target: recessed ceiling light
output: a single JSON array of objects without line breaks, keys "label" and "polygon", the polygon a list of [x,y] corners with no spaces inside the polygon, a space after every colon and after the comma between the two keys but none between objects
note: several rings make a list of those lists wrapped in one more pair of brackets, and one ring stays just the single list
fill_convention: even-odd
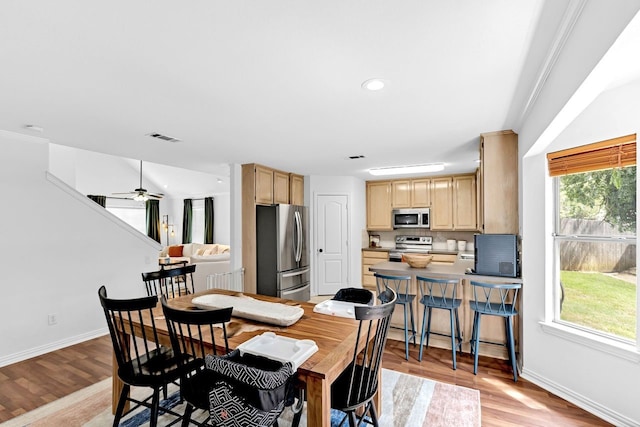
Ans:
[{"label": "recessed ceiling light", "polygon": [[217,179],[217,183],[219,183],[219,184],[223,182],[223,180],[219,178]]},{"label": "recessed ceiling light", "polygon": [[385,85],[385,82],[381,79],[377,78],[373,78],[367,80],[362,83],[361,87],[366,90],[373,91],[377,91],[383,89]]},{"label": "recessed ceiling light", "polygon": [[432,164],[416,165],[393,167],[379,168],[369,169],[369,173],[376,176],[391,175],[401,174],[420,173],[436,172],[441,171],[445,168],[443,163]]}]

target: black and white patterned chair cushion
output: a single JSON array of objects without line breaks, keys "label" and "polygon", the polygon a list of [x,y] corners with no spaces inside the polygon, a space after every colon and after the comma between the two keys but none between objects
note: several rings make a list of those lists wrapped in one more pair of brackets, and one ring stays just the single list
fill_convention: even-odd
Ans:
[{"label": "black and white patterned chair cushion", "polygon": [[216,356],[208,355],[205,360],[207,368],[213,370],[218,378],[209,394],[210,402],[210,413],[213,425],[227,427],[253,426],[266,427],[273,425],[287,404],[291,404],[294,391],[295,372],[291,363],[284,363],[261,357],[247,354],[240,356],[240,351],[236,350],[224,356]]}]

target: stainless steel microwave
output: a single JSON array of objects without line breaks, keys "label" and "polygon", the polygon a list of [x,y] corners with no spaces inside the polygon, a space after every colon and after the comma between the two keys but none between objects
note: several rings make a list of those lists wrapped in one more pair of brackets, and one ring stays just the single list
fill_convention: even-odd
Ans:
[{"label": "stainless steel microwave", "polygon": [[392,223],[394,229],[405,228],[430,228],[430,212],[429,208],[421,208],[419,209],[396,209],[392,210]]}]

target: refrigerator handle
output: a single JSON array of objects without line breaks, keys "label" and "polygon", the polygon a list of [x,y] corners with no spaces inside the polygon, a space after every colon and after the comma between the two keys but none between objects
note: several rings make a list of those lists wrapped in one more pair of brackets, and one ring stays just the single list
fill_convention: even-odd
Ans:
[{"label": "refrigerator handle", "polygon": [[302,225],[301,216],[300,212],[296,210],[294,213],[296,232],[296,241],[295,258],[296,262],[300,262],[302,253]]},{"label": "refrigerator handle", "polygon": [[309,268],[305,268],[304,270],[297,271],[289,273],[283,273],[281,277],[285,278],[292,277],[300,275],[302,275],[309,272],[310,270]]}]

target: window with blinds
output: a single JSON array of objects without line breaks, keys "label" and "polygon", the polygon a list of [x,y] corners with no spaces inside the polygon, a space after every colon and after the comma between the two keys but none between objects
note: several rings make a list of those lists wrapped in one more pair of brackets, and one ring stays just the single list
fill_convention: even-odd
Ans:
[{"label": "window with blinds", "polygon": [[552,177],[577,173],[636,165],[636,134],[629,135],[572,148],[554,152],[547,154],[549,173]]}]

